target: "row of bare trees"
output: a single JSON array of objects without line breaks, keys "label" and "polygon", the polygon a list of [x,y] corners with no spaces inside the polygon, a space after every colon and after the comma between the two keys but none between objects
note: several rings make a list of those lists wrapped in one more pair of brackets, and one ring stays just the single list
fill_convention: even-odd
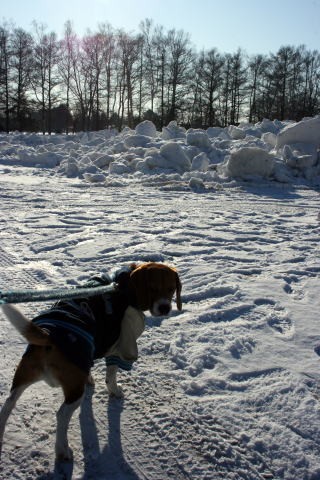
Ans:
[{"label": "row of bare trees", "polygon": [[81,38],[76,34],[70,21],[65,24],[63,36],[59,38],[42,24],[34,23],[32,33],[5,22],[0,27],[0,129],[5,131],[18,130],[50,132],[55,131],[96,130],[110,126],[121,129],[125,124],[131,127],[144,119],[151,119],[159,128],[173,119],[187,126],[202,127],[233,124],[245,119],[253,123],[263,118],[296,119],[320,113],[320,55],[318,51],[309,51],[304,46],[296,47],[288,46],[282,47],[275,54],[247,56],[240,48],[235,54],[224,54],[214,48],[206,51],[196,52],[187,33],[173,29],[168,31],[147,19],[140,24],[140,34],[130,34],[120,30],[115,31],[109,24],[101,24],[96,32],[89,32]]}]

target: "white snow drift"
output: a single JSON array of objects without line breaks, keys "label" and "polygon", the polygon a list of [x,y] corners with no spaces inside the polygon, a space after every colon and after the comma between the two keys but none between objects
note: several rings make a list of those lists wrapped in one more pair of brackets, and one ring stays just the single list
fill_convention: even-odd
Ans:
[{"label": "white snow drift", "polygon": [[143,121],[133,130],[126,127],[120,134],[114,130],[105,130],[97,132],[79,133],[67,136],[62,135],[44,136],[33,134],[13,133],[9,135],[0,134],[0,163],[9,166],[17,165],[53,169],[57,174],[82,178],[87,181],[104,184],[114,180],[115,175],[138,180],[148,176],[179,175],[182,182],[189,182],[191,171],[193,178],[202,178],[206,172],[205,185],[215,182],[223,182],[234,179],[249,180],[258,177],[272,181],[320,186],[320,174],[319,150],[320,142],[320,117],[305,119],[297,123],[265,120],[256,124],[242,123],[238,126],[230,126],[225,128],[211,127],[206,130],[196,129],[187,130],[173,122],[159,132],[151,121]]}]

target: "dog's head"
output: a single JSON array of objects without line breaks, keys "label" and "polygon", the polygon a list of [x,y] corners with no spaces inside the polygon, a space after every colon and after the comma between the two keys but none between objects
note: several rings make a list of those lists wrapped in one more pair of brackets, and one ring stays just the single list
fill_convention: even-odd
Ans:
[{"label": "dog's head", "polygon": [[172,298],[176,292],[177,309],[182,310],[181,297],[181,283],[178,274],[174,268],[158,263],[151,262],[140,265],[133,270],[130,276],[130,288],[134,293],[137,307],[143,311],[150,310],[151,314],[155,316],[159,316],[168,315],[172,308]]}]

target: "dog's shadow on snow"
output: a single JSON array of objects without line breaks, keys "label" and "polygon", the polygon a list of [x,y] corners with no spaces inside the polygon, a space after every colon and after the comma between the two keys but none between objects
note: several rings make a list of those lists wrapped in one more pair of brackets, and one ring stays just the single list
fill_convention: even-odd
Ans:
[{"label": "dog's shadow on snow", "polygon": [[131,480],[138,480],[138,476],[130,466],[124,456],[121,440],[121,415],[124,405],[124,400],[112,398],[106,399],[106,404],[108,401],[107,415],[107,419],[101,419],[101,423],[107,422],[105,431],[108,432],[107,438],[102,438],[99,442],[98,432],[92,406],[92,398],[94,391],[92,388],[88,387],[81,406],[80,417],[80,424],[82,439],[84,462],[84,473],[81,480],[88,480],[96,477],[113,480],[116,478],[121,478]]}]

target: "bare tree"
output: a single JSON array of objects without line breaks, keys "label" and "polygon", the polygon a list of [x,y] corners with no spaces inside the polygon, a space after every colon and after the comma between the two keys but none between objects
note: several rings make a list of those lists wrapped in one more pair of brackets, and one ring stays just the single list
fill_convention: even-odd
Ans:
[{"label": "bare tree", "polygon": [[239,49],[231,58],[231,97],[230,120],[230,124],[235,124],[239,122],[241,111],[241,107],[245,100],[245,96],[246,70],[244,64],[244,57],[243,52]]},{"label": "bare tree", "polygon": [[91,127],[92,113],[93,115],[96,83],[95,80],[95,74],[92,68],[93,57],[92,56],[92,36],[89,34],[82,39],[76,36],[73,37],[68,54],[70,58],[70,89],[73,99],[73,107],[72,105],[76,127],[82,130],[87,130]]},{"label": "bare tree", "polygon": [[11,34],[8,25],[4,24],[5,25],[0,26],[0,90],[2,101],[0,101],[0,108],[4,113],[5,123],[4,127],[7,133],[9,133],[10,127],[10,60],[12,55],[11,42]]},{"label": "bare tree", "polygon": [[140,25],[142,33],[144,61],[145,66],[144,70],[145,80],[149,94],[150,109],[154,112],[155,106],[155,99],[158,89],[157,73],[156,38],[156,32],[154,31],[153,22],[151,19],[145,19]]},{"label": "bare tree", "polygon": [[199,73],[200,79],[201,96],[203,115],[203,121],[204,125],[211,126],[221,122],[217,117],[217,105],[216,103],[219,98],[220,93],[219,88],[222,81],[222,73],[223,59],[219,52],[215,49],[210,50],[202,53]]},{"label": "bare tree", "polygon": [[103,96],[105,100],[105,110],[106,120],[107,126],[110,125],[110,117],[113,112],[113,109],[111,103],[112,99],[112,95],[114,95],[114,85],[113,72],[115,69],[115,59],[116,43],[115,34],[112,28],[109,24],[101,24],[99,27],[99,31],[103,38],[103,58],[102,89],[104,93]]},{"label": "bare tree", "polygon": [[313,116],[319,112],[319,108],[320,80],[320,55],[318,51],[305,51],[302,61],[302,71],[304,72],[302,82],[301,109],[300,116]]},{"label": "bare tree", "polygon": [[61,54],[58,63],[59,73],[62,79],[63,88],[63,92],[65,95],[66,115],[65,122],[65,126],[66,134],[70,133],[69,132],[69,122],[71,94],[72,68],[73,55],[75,47],[75,44],[77,40],[70,19],[65,23],[64,30],[64,36],[62,40],[61,39],[60,50]]},{"label": "bare tree", "polygon": [[222,109],[221,114],[223,121],[221,122],[225,125],[238,123],[242,112],[242,107],[246,100],[246,66],[243,52],[239,49],[235,54],[225,54],[221,90]]},{"label": "bare tree", "polygon": [[98,130],[100,127],[101,100],[100,102],[100,81],[103,70],[105,57],[104,56],[104,37],[102,33],[94,33],[96,34],[87,35],[83,40],[82,46],[83,48],[83,61],[82,66],[83,66],[87,81],[88,115],[89,124],[92,120],[95,129]]},{"label": "bare tree", "polygon": [[261,92],[262,86],[262,81],[265,74],[265,70],[267,62],[263,55],[255,55],[249,59],[248,66],[248,84],[249,106],[249,122],[251,123],[254,121],[262,120],[260,111],[259,110],[259,97]]},{"label": "bare tree", "polygon": [[226,54],[224,57],[223,72],[221,91],[220,99],[219,99],[221,115],[222,123],[225,126],[229,124],[229,106],[230,102],[231,80],[231,66],[232,60],[230,54]]},{"label": "bare tree", "polygon": [[271,74],[273,79],[274,101],[274,112],[277,118],[281,120],[285,119],[288,98],[287,95],[289,80],[291,73],[291,59],[293,52],[292,48],[288,46],[284,47],[281,47],[277,53],[271,57],[272,61],[272,69]]},{"label": "bare tree", "polygon": [[120,86],[119,90],[120,94],[119,101],[119,116],[122,123],[124,116],[125,110],[126,108],[126,114],[128,126],[133,127],[134,111],[134,97],[137,75],[137,63],[139,66],[139,37],[131,37],[123,31],[119,31],[118,36],[119,60],[119,65],[121,74],[120,81]]},{"label": "bare tree", "polygon": [[183,102],[187,89],[188,82],[191,74],[191,67],[193,60],[193,53],[190,44],[190,36],[181,30],[177,31],[173,29],[168,32],[168,42],[169,58],[168,62],[169,74],[169,84],[168,95],[169,101],[167,117],[168,121],[176,119],[179,111],[183,110]]},{"label": "bare tree", "polygon": [[169,56],[167,52],[167,38],[163,31],[163,27],[159,26],[155,29],[155,34],[153,42],[156,53],[156,84],[155,93],[159,93],[159,100],[158,100],[160,116],[161,127],[165,124],[166,118],[166,112],[167,106],[165,102],[165,88],[169,83],[168,60]]},{"label": "bare tree", "polygon": [[12,36],[12,108],[16,117],[16,124],[18,129],[21,130],[25,128],[30,112],[28,94],[30,91],[30,81],[32,70],[33,46],[33,40],[31,34],[22,29],[14,29]]},{"label": "bare tree", "polygon": [[188,33],[174,29],[167,31],[160,25],[155,26],[149,18],[140,24],[141,35],[119,31],[115,32],[109,24],[101,24],[96,32],[80,37],[75,34],[70,21],[66,23],[62,40],[58,41],[55,32],[48,33],[45,26],[35,23],[33,35],[5,22],[0,26],[0,116],[1,128],[8,131],[13,128],[37,128],[50,133],[52,129],[51,116],[55,122],[57,128],[68,131],[73,117],[75,129],[100,129],[107,125],[113,125],[119,128],[126,124],[132,127],[143,118],[152,119],[159,128],[171,120],[201,127],[218,124],[225,125],[238,122],[246,116],[251,123],[264,117],[281,119],[290,118],[298,120],[307,115],[317,115],[320,111],[320,56],[318,51],[310,52],[303,46],[298,47],[286,46],[280,48],[276,54],[247,56],[240,49],[232,54],[222,54],[214,48],[198,53],[194,53]]},{"label": "bare tree", "polygon": [[51,115],[52,109],[57,100],[57,96],[55,94],[55,90],[59,83],[57,71],[59,48],[56,34],[54,32],[46,33],[46,27],[42,24],[34,22],[35,34],[35,45],[33,55],[33,73],[32,80],[33,90],[41,112],[41,128],[44,135],[47,130],[51,135]]}]

